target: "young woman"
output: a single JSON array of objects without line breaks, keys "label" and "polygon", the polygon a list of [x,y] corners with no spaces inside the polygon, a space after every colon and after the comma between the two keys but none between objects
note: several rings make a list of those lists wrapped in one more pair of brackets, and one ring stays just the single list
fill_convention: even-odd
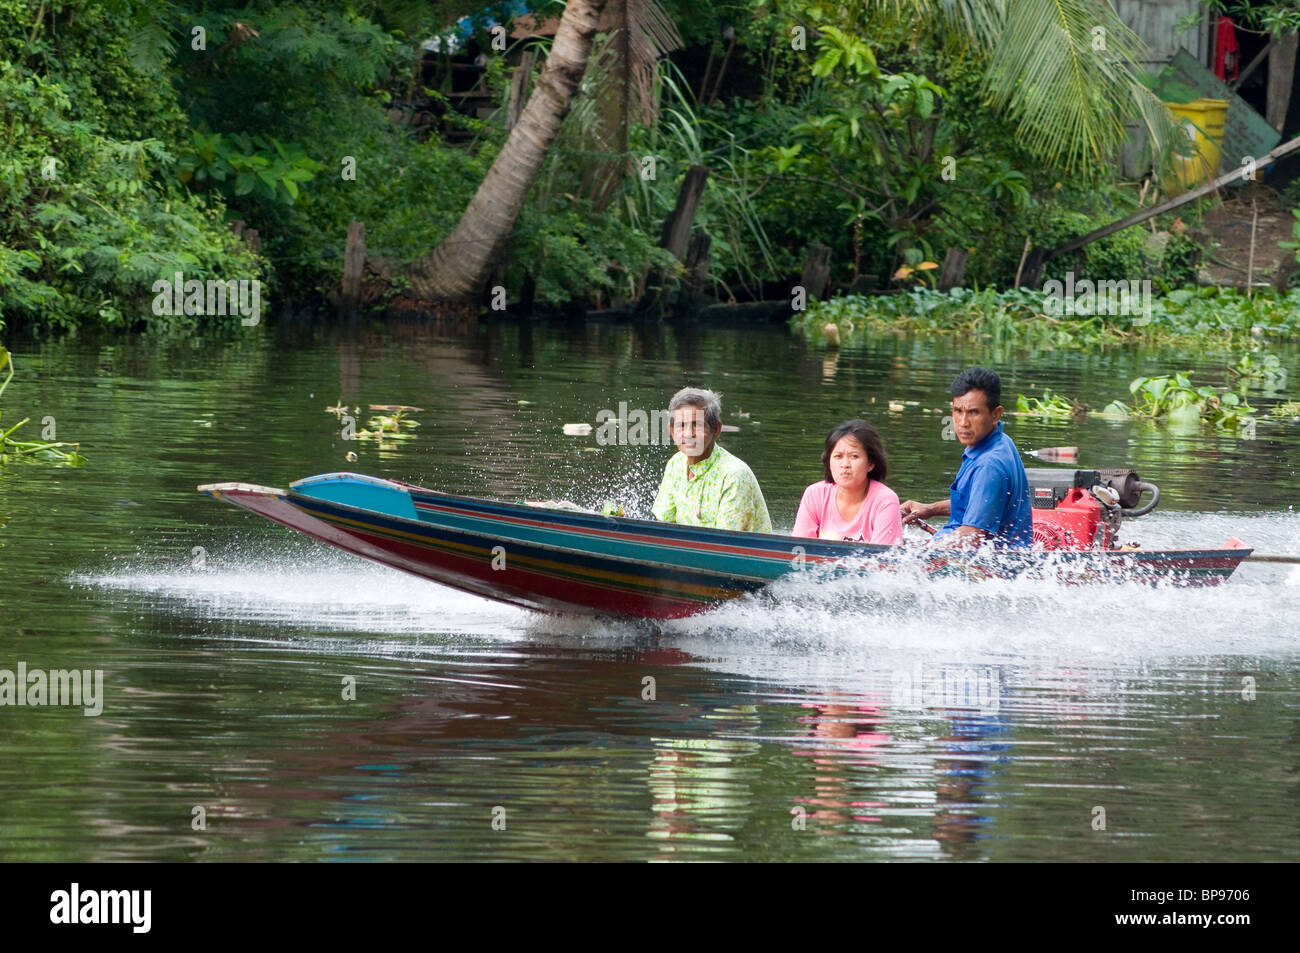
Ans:
[{"label": "young woman", "polygon": [[897,494],[883,483],[888,470],[881,436],[870,423],[862,419],[853,419],[838,425],[828,435],[822,459],[826,478],[807,487],[801,501],[792,535],[883,544],[899,544],[902,540],[900,505]]}]

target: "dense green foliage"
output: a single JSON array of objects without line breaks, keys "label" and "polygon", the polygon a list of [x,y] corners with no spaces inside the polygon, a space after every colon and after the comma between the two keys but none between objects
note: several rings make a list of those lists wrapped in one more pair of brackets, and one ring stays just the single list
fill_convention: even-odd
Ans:
[{"label": "dense green foliage", "polygon": [[[374,285],[402,291],[401,265],[431,251],[453,229],[506,138],[502,108],[521,45],[494,51],[485,28],[502,9],[461,0],[425,4],[396,0],[246,0],[0,0],[0,314],[35,326],[240,326],[238,317],[155,314],[153,283],[163,278],[261,279],[280,301],[338,288],[349,222],[362,221]],[[966,283],[975,287],[1012,287],[1029,245],[1051,246],[1136,208],[1136,188],[1116,181],[1113,161],[1019,135],[1023,103],[992,107],[999,53],[980,29],[964,36],[949,18],[908,19],[905,2],[832,4],[809,0],[664,0],[686,48],[661,61],[650,112],[635,111],[621,140],[608,136],[609,90],[620,85],[607,36],[598,36],[580,93],[518,219],[496,277],[512,296],[555,306],[629,304],[655,284],[672,285],[680,269],[657,244],[688,167],[705,163],[711,174],[694,226],[711,237],[709,281],[719,299],[784,297],[797,282],[810,243],[831,247],[831,290],[841,292],[866,275],[881,287],[931,283],[946,251],[966,251]],[[1156,277],[1163,292],[1195,279],[1198,250],[1187,236],[1172,235],[1159,261],[1141,229],[1131,229],[1050,262],[1043,279],[1075,274],[1110,279]],[[448,36],[458,18],[474,11],[474,27],[461,49],[487,54],[477,75],[454,79],[450,55],[422,53],[421,39]],[[472,115],[454,95],[476,84],[489,106]],[[535,81],[550,40],[533,38]]]},{"label": "dense green foliage", "polygon": [[139,65],[128,24],[117,15],[124,4],[45,3],[40,21],[21,0],[1,0],[0,5],[0,209],[0,314],[67,328],[96,319],[106,325],[129,326],[156,318],[148,311],[153,280],[181,271],[194,277],[256,278],[262,275],[262,263],[225,230],[221,204],[187,190],[175,177],[175,141],[185,130],[185,118],[159,75]]}]

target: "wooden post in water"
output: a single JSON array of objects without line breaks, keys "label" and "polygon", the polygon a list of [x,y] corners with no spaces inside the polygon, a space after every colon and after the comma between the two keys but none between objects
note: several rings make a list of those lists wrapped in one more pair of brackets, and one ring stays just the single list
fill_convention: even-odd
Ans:
[{"label": "wooden post in water", "polygon": [[[661,235],[661,247],[671,252],[678,261],[687,264],[688,246],[695,216],[704,191],[709,173],[708,166],[694,165],[687,170],[673,210],[665,220]],[[647,278],[645,290],[635,309],[639,315],[662,317],[665,304],[663,285],[666,275],[656,274]],[[691,307],[691,292],[687,285],[691,279],[689,274],[684,276],[682,304],[687,308]],[[707,252],[707,245],[698,251]]]},{"label": "wooden post in water", "polygon": [[342,299],[345,307],[354,308],[361,302],[361,287],[366,255],[364,226],[362,222],[354,220],[349,224],[341,288]]},{"label": "wooden post in water", "polygon": [[691,290],[695,292],[703,291],[711,264],[711,236],[705,232],[700,232],[692,236],[690,242],[684,263],[685,269],[684,281]]},{"label": "wooden post in water", "polygon": [[807,257],[801,276],[800,283],[805,290],[808,301],[821,300],[829,281],[831,248],[818,242],[808,246]]},{"label": "wooden post in water", "polygon": [[704,190],[709,173],[708,167],[701,165],[693,165],[687,171],[674,208],[664,223],[660,245],[671,252],[680,262],[684,260],[695,215]]},{"label": "wooden post in water", "polygon": [[705,232],[699,232],[691,236],[684,264],[684,272],[682,279],[681,293],[676,305],[676,311],[680,314],[689,314],[699,309],[707,300],[705,289],[711,264],[711,236]]},{"label": "wooden post in water", "polygon": [[946,292],[963,283],[968,253],[965,249],[954,247],[947,249],[942,266],[938,287],[939,291]]}]

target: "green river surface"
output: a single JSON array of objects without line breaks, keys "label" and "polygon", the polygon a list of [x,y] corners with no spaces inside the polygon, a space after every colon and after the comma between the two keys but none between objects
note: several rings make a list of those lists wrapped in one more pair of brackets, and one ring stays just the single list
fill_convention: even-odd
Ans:
[{"label": "green river surface", "polygon": [[[820,477],[820,451],[829,426],[860,413],[878,423],[889,450],[889,482],[903,498],[942,498],[962,450],[941,434],[947,385],[962,366],[986,362],[1003,371],[1006,402],[1050,388],[1098,407],[1126,396],[1131,377],[1192,369],[1199,383],[1224,383],[1226,355],[1205,351],[1075,353],[891,336],[841,353],[810,346],[782,327],[716,328],[507,321],[466,328],[425,325],[262,325],[221,340],[10,340],[19,373],[2,400],[6,426],[28,415],[27,440],[52,416],[60,439],[80,441],[88,466],[12,465],[0,472],[0,670],[101,669],[102,714],[71,707],[0,706],[0,860],[744,860],[1183,861],[1300,860],[1300,566],[1244,565],[1226,586],[1202,590],[867,577],[784,585],[776,599],[742,600],[665,627],[534,615],[353,558],[194,491],[199,483],[238,481],[278,486],[311,474],[349,469],[466,494],[505,499],[621,500],[631,516],[646,513],[671,447],[607,447],[561,431],[606,409],[660,407],[687,382],[724,393],[725,444],[757,472],[778,530],[790,529],[802,488]],[[1009,418],[1007,431],[1022,449],[1078,444],[1081,467],[1131,466],[1162,486],[1165,502],[1122,534],[1145,545],[1216,546],[1235,534],[1261,551],[1300,554],[1300,422],[1260,422],[1254,439],[1095,418],[1072,424]],[[405,442],[344,441],[331,404],[358,405],[408,404],[420,426]],[[1297,351],[1279,348],[1292,385],[1251,399],[1263,409],[1300,391]]]}]

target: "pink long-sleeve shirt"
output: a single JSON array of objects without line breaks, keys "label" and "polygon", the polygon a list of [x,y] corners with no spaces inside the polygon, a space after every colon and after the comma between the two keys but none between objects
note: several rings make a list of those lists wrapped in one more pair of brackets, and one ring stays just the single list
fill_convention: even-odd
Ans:
[{"label": "pink long-sleeve shirt", "polygon": [[841,518],[836,503],[837,484],[820,481],[808,486],[802,497],[792,534],[797,537],[812,537],[826,539],[857,541],[880,544],[899,544],[903,539],[899,498],[895,492],[877,480],[871,480],[866,497],[855,519],[847,523]]}]

